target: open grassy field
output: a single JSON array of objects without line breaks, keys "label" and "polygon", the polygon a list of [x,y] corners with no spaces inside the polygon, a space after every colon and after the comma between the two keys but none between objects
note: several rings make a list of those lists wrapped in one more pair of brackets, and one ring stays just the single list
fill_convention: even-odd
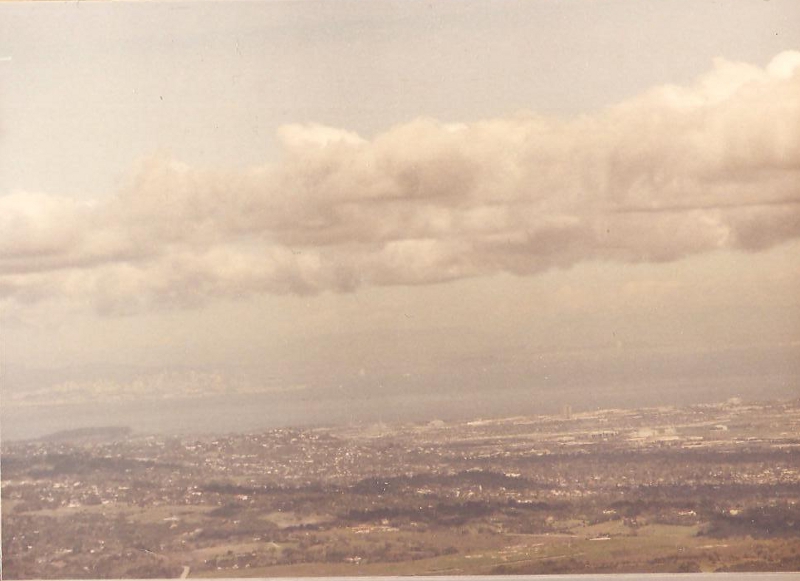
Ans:
[{"label": "open grassy field", "polygon": [[[530,574],[572,571],[599,572],[642,572],[646,571],[709,572],[717,570],[723,562],[736,562],[756,564],[765,557],[775,558],[780,552],[789,555],[797,551],[797,544],[743,537],[727,539],[723,542],[715,542],[697,534],[696,526],[650,525],[633,530],[616,520],[574,530],[574,534],[516,534],[505,537],[451,538],[449,534],[426,533],[418,541],[434,545],[459,540],[463,545],[458,553],[414,560],[394,562],[370,562],[363,559],[336,563],[315,562],[250,568],[225,568],[197,573],[203,577],[255,576],[254,577],[411,575]],[[392,533],[375,533],[370,542],[381,543]],[[236,552],[250,548],[243,545],[231,548]],[[353,544],[354,553],[359,553],[359,544]]]}]

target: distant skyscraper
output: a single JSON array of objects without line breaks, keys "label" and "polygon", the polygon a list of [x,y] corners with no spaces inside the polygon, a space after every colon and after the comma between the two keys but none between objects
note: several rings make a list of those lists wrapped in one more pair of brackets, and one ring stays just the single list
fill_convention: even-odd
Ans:
[{"label": "distant skyscraper", "polygon": [[562,409],[562,414],[565,420],[566,419],[571,419],[572,411],[571,405],[567,404],[565,404]]}]

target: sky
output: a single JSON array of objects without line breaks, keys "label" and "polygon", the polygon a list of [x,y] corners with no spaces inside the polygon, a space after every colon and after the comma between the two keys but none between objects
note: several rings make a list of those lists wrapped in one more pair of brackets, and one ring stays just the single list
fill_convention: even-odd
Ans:
[{"label": "sky", "polygon": [[547,1],[281,0],[257,2],[25,2],[0,4],[0,400],[3,438],[33,437],[54,429],[123,423],[141,430],[231,430],[283,425],[552,413],[568,402],[575,410],[799,396],[800,362],[800,4],[792,0]]}]

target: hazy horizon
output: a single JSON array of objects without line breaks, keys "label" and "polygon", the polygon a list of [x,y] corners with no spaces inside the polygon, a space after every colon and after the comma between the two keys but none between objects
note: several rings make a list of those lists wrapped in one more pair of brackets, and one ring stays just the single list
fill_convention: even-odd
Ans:
[{"label": "hazy horizon", "polygon": [[295,425],[551,413],[567,402],[577,410],[797,397],[800,388],[800,5],[789,0],[728,4],[699,0],[652,2],[424,2],[291,2],[13,3],[0,6],[0,369],[3,438],[18,439],[62,429],[113,424],[161,432],[196,425],[207,431]]}]

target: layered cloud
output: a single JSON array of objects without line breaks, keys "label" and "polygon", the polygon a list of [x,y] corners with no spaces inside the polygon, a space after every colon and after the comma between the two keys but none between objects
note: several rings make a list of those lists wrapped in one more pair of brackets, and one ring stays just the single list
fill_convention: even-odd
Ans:
[{"label": "layered cloud", "polygon": [[587,261],[664,262],[719,249],[758,251],[800,236],[800,52],[784,52],[763,68],[721,60],[692,86],[661,86],[599,113],[567,119],[524,114],[466,124],[448,124],[420,118],[368,139],[348,131],[315,125],[289,125],[278,130],[285,150],[281,161],[246,171],[202,170],[157,157],[142,165],[121,192],[92,203],[43,194],[17,193],[0,197],[0,297],[7,305],[66,298],[110,313],[195,304],[212,297],[262,293],[308,293],[351,291],[365,285],[419,285],[504,272],[526,276]]}]

